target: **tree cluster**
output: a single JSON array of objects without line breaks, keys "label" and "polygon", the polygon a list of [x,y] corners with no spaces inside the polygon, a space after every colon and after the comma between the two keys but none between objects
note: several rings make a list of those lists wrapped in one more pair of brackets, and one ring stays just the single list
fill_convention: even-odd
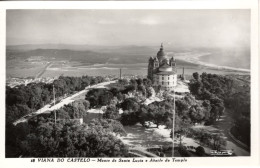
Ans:
[{"label": "tree cluster", "polygon": [[225,149],[227,143],[225,139],[221,133],[211,133],[203,129],[189,129],[187,132],[187,136],[199,141],[201,146],[207,146],[213,149],[214,150],[218,150]]},{"label": "tree cluster", "polygon": [[[78,125],[80,124],[73,119],[81,118],[86,112],[90,104],[85,100],[78,100],[56,111],[57,117],[56,125],[54,119],[54,111],[51,113],[41,114],[28,120],[28,123],[21,123],[16,126],[10,124],[7,128],[8,133],[6,137],[8,147],[13,146],[13,149],[8,148],[6,153],[11,153],[10,156],[17,157],[21,155],[24,157],[112,157],[127,156],[127,147],[115,136],[118,135],[125,136],[126,133],[122,125],[119,121],[111,119],[94,119],[87,124]],[[18,151],[15,155],[14,151]]]},{"label": "tree cluster", "polygon": [[27,135],[25,140],[20,143],[20,147],[24,157],[123,157],[127,156],[128,149],[123,143],[112,134],[112,131],[120,132],[120,128],[117,122],[107,121],[101,121],[101,123],[94,121],[88,125],[84,124],[80,125],[74,123],[73,121],[59,122],[55,125],[53,121],[47,121],[39,124],[34,131]]},{"label": "tree cluster", "polygon": [[110,104],[111,100],[113,99],[113,95],[112,92],[106,89],[93,89],[91,90],[86,94],[86,98],[84,98],[90,102],[90,106],[91,108],[95,107],[99,107],[104,106]]},{"label": "tree cluster", "polygon": [[235,121],[234,126],[231,130],[235,137],[239,139],[245,143],[250,147],[250,90],[249,81],[244,80],[239,77],[235,76],[221,76],[221,75],[202,73],[200,76],[197,72],[193,74],[194,79],[191,80],[189,86],[191,93],[201,100],[209,100],[211,107],[210,116],[211,114],[211,119],[209,123],[213,122],[223,114],[225,107],[229,108],[233,114],[232,114]]},{"label": "tree cluster", "polygon": [[76,119],[81,118],[85,115],[86,115],[88,108],[89,110],[90,103],[88,101],[84,100],[77,100],[57,110],[55,110],[56,114],[58,119]]},{"label": "tree cluster", "polygon": [[232,85],[232,79],[228,78],[224,76],[213,74],[208,74],[204,72],[200,77],[198,73],[193,74],[194,79],[190,80],[189,87],[192,94],[195,95],[196,99],[207,101],[207,105],[208,103],[211,107],[210,111],[209,116],[210,117],[206,124],[211,124],[223,114],[225,108],[224,103],[224,97],[225,97],[230,94],[231,89]]},{"label": "tree cluster", "polygon": [[88,76],[76,77],[67,77],[61,76],[52,83],[31,83],[27,85],[20,85],[14,88],[6,87],[6,116],[7,122],[12,122],[17,119],[24,115],[36,110],[53,101],[53,85],[55,89],[55,95],[57,99],[66,95],[71,94],[76,91],[79,91],[90,85],[96,84],[104,81],[104,77],[92,77]]}]

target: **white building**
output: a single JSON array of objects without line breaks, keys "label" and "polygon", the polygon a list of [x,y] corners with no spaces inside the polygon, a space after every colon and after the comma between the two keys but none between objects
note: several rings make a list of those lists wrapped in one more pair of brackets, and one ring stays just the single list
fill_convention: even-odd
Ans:
[{"label": "white building", "polygon": [[166,57],[166,55],[164,52],[163,45],[161,45],[160,49],[158,52],[156,57],[152,57],[149,59],[148,70],[148,78],[152,80],[154,86],[160,87],[163,89],[170,89],[176,86],[177,84],[177,75],[176,62],[174,58],[172,56],[170,59]]}]

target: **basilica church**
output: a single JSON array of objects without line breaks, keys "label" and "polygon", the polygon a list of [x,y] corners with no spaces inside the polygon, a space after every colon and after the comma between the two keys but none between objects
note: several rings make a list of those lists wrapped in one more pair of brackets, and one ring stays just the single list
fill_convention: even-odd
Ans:
[{"label": "basilica church", "polygon": [[163,45],[162,43],[159,52],[158,50],[157,56],[153,57],[150,57],[148,67],[148,78],[153,81],[153,85],[158,87],[159,86],[163,89],[169,90],[170,89],[174,88],[177,84],[177,74],[176,61],[174,57],[172,57],[169,59],[166,55],[164,51]]}]

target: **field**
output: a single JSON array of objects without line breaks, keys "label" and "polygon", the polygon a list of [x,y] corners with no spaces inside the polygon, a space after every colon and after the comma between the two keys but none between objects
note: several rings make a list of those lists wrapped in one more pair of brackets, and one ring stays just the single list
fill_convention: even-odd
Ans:
[{"label": "field", "polygon": [[10,77],[18,77],[22,78],[29,77],[34,77],[40,72],[43,70],[47,63],[46,61],[38,62],[28,62],[20,60],[9,60],[11,61],[7,61],[6,68],[6,74],[7,78]]},{"label": "field", "polygon": [[[105,76],[106,75],[119,75],[119,69],[122,68],[122,75],[137,75],[146,76],[147,72],[148,60],[150,56],[156,56],[157,50],[159,48],[153,47],[132,46],[112,47],[103,47],[105,48],[94,46],[85,48],[87,49],[81,48],[74,51],[75,47],[64,46],[72,49],[55,48],[47,49],[48,48],[40,49],[36,49],[36,47],[31,46],[21,50],[21,46],[7,46],[6,65],[6,71],[7,77],[56,77],[61,75],[68,76],[75,76],[90,75],[94,76],[99,75]],[[235,49],[226,51],[215,49],[183,49],[169,48],[167,53],[168,57],[174,56],[177,62],[178,74],[182,74],[182,68],[185,67],[185,74],[190,75],[194,72],[202,73],[203,72],[219,74],[249,74],[249,70],[243,72],[238,69],[232,68],[226,68],[222,66],[230,66],[249,69],[250,55],[250,51],[244,50],[239,51]],[[46,66],[48,62],[52,64],[50,66]]]}]

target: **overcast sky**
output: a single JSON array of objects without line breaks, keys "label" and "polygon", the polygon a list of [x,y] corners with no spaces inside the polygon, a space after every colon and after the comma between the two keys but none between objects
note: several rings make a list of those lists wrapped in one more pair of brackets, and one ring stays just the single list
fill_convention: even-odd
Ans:
[{"label": "overcast sky", "polygon": [[178,46],[207,47],[231,47],[250,46],[250,10],[7,10],[7,45],[52,43],[73,44],[106,45],[157,45],[162,42]]}]

